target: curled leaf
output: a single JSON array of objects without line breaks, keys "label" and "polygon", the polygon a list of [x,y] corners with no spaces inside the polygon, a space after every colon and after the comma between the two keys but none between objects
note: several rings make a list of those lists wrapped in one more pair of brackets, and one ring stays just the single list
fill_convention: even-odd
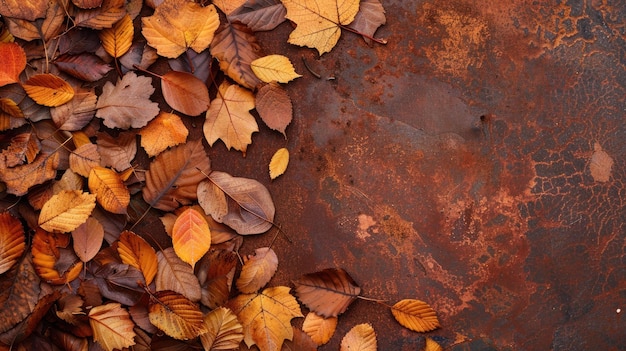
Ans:
[{"label": "curled leaf", "polygon": [[391,311],[395,319],[403,326],[411,330],[419,332],[427,332],[439,328],[440,326],[436,313],[427,303],[419,300],[409,299],[405,299],[398,302],[392,306]]}]

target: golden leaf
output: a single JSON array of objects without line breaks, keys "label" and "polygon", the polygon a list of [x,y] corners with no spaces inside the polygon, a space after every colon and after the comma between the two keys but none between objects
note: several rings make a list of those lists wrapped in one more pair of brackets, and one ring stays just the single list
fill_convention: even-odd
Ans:
[{"label": "golden leaf", "polygon": [[18,118],[24,118],[25,116],[19,105],[15,103],[16,102],[9,98],[0,98],[0,112],[5,114],[11,117]]},{"label": "golden leaf", "polygon": [[52,107],[63,105],[72,99],[74,95],[74,90],[64,79],[52,74],[46,73],[44,74],[38,74],[33,76],[25,82],[22,85],[28,96],[38,104],[45,106]]},{"label": "golden leaf", "polygon": [[139,133],[141,136],[141,145],[149,156],[152,157],[157,155],[169,147],[172,147],[185,142],[189,133],[189,132],[180,118],[180,117],[175,114],[166,112],[160,112],[155,119],[149,122],[147,126],[141,129]]},{"label": "golden leaf", "polygon": [[208,331],[200,335],[200,339],[205,350],[209,351],[218,350],[231,350],[238,349],[240,343],[243,339],[243,328],[236,316],[229,308],[220,307],[207,314],[204,318],[205,329]]},{"label": "golden leaf", "polygon": [[192,208],[188,208],[176,218],[172,231],[172,237],[173,247],[178,257],[185,262],[190,264],[193,268],[198,260],[207,252],[211,244],[211,232],[208,224],[203,215]]},{"label": "golden leaf", "polygon": [[117,214],[126,214],[128,206],[130,202],[130,195],[129,191],[124,184],[122,180],[116,172],[108,168],[98,166],[91,169],[88,180],[88,186],[91,193],[96,195],[96,200],[106,211]]},{"label": "golden leaf", "polygon": [[289,58],[284,56],[275,54],[262,57],[251,62],[250,66],[257,77],[267,83],[274,81],[281,83],[286,83],[296,78],[301,77],[301,75],[297,74]]},{"label": "golden leaf", "polygon": [[425,340],[425,346],[424,351],[443,351],[443,349],[439,343],[438,343],[431,338],[430,337],[426,337]]},{"label": "golden leaf", "polygon": [[[65,284],[77,278],[83,267],[83,263],[76,258],[72,251],[68,250],[61,251],[57,246],[65,246],[63,234],[54,233],[50,233],[38,227],[33,238],[31,251],[36,272],[42,279],[51,284],[60,285]],[[64,261],[64,265],[68,267],[61,273],[56,266],[59,261]]]},{"label": "golden leaf", "polygon": [[80,225],[85,222],[95,207],[96,196],[88,193],[84,193],[78,190],[65,190],[54,196],[45,203],[40,214],[38,223],[44,230],[51,231],[69,232],[75,229]]},{"label": "golden leaf", "polygon": [[440,326],[436,313],[427,303],[419,300],[409,299],[405,299],[398,302],[392,306],[391,311],[395,319],[403,326],[411,330],[419,332],[427,332],[439,328]]},{"label": "golden leaf", "polygon": [[131,48],[134,32],[133,22],[130,15],[126,14],[110,28],[105,28],[99,32],[99,36],[105,51],[114,58],[118,58],[126,53]]},{"label": "golden leaf", "polygon": [[331,338],[335,332],[338,320],[337,317],[330,317],[326,318],[317,314],[313,312],[309,312],[305,318],[302,327],[303,330],[316,344],[321,345],[326,344]]},{"label": "golden leaf", "polygon": [[123,231],[120,235],[117,248],[118,253],[123,263],[127,264],[136,268],[141,271],[146,281],[147,286],[151,284],[157,272],[158,262],[157,256],[154,248],[147,243],[143,238],[130,231]]},{"label": "golden leaf", "polygon": [[215,6],[211,5],[204,7],[189,0],[165,0],[156,9],[152,16],[142,18],[143,27],[142,33],[147,40],[149,45],[155,48],[160,56],[171,58],[176,58],[186,50],[190,48],[199,53],[207,48],[213,39],[214,34],[219,25],[219,18]]},{"label": "golden leaf", "polygon": [[170,71],[161,77],[162,94],[165,100],[172,108],[189,116],[196,116],[204,112],[208,109],[210,104],[208,88],[205,83],[190,73],[174,71]]},{"label": "golden leaf", "polygon": [[23,254],[25,247],[25,238],[24,229],[20,221],[8,212],[2,212],[0,215],[0,274],[3,274],[11,268]]},{"label": "golden leaf", "polygon": [[214,0],[213,3],[223,12],[227,15],[230,15],[233,11],[241,6],[247,2],[247,0]]},{"label": "golden leaf", "polygon": [[168,335],[173,338],[181,340],[187,340],[195,338],[206,331],[204,323],[203,315],[198,306],[183,295],[170,291],[158,291],[150,301],[149,310],[149,318],[151,323]]},{"label": "golden leaf", "polygon": [[300,279],[294,281],[296,294],[300,300],[311,310],[325,317],[335,317],[339,314],[344,312],[348,307],[359,295],[360,289],[351,277],[342,269],[329,268],[322,271],[303,275]]},{"label": "golden leaf", "polygon": [[377,341],[375,332],[373,328],[370,324],[365,323],[354,326],[344,337],[341,342],[340,351],[377,351]]},{"label": "golden leaf", "polygon": [[104,229],[100,223],[94,217],[89,217],[86,221],[72,232],[73,245],[74,251],[81,260],[81,261],[86,262],[90,261],[100,250],[104,237]]},{"label": "golden leaf", "polygon": [[281,148],[275,152],[271,159],[269,166],[269,170],[270,178],[274,179],[283,174],[287,168],[289,161],[289,151],[285,148]]},{"label": "golden leaf", "polygon": [[16,43],[8,43],[0,42],[0,60],[2,61],[2,65],[0,65],[0,86],[19,82],[19,76],[26,66],[26,55],[22,47]]},{"label": "golden leaf", "polygon": [[93,332],[93,339],[97,342],[107,351],[112,351],[116,349],[121,349],[129,347],[135,344],[134,338],[136,334],[133,329],[135,325],[131,319],[129,313],[118,303],[109,303],[104,305],[93,307],[89,313],[89,322]]},{"label": "golden leaf", "polygon": [[167,248],[157,253],[158,263],[157,273],[155,280],[156,290],[161,291],[168,290],[180,293],[192,301],[199,301],[201,298],[201,288],[198,279],[195,275],[191,266],[180,259],[176,254],[173,248]]},{"label": "golden leaf", "polygon": [[296,29],[289,36],[288,42],[295,45],[306,46],[317,49],[320,55],[331,50],[336,44],[341,34],[341,26],[350,24],[354,19],[359,10],[359,0],[348,0],[344,1],[332,0],[320,0],[313,2],[309,0],[282,0],[283,5],[287,8],[287,13],[286,17],[297,24]]},{"label": "golden leaf", "polygon": [[278,258],[275,252],[269,247],[255,249],[255,255],[248,255],[244,263],[239,277],[236,283],[238,289],[243,293],[252,293],[256,292],[266,284],[267,284],[275,273],[278,267]]}]

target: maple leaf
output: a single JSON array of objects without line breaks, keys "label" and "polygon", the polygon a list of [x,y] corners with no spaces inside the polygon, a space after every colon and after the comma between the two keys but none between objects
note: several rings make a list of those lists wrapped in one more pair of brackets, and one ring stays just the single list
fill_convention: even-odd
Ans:
[{"label": "maple leaf", "polygon": [[89,313],[89,322],[93,331],[94,340],[98,342],[105,350],[112,351],[115,349],[121,349],[135,345],[134,338],[136,334],[133,330],[135,325],[131,319],[129,313],[118,303],[107,303],[109,304],[93,307]]},{"label": "maple leaf", "polygon": [[268,31],[274,29],[280,24],[285,21],[286,9],[279,0],[248,0],[246,3],[228,15],[229,20],[232,22],[239,21],[244,24],[253,31]]},{"label": "maple leaf", "polygon": [[210,49],[211,53],[219,62],[220,69],[236,82],[241,85],[249,89],[253,89],[261,82],[251,69],[250,64],[253,61],[261,57],[260,52],[260,47],[255,37],[245,25],[238,23],[232,23],[226,25],[215,34],[215,38],[211,43]]},{"label": "maple leaf", "polygon": [[297,24],[296,29],[289,36],[288,42],[292,44],[309,47],[317,49],[320,55],[331,50],[336,44],[341,34],[341,26],[345,26],[351,23],[354,19],[359,9],[359,0],[348,0],[344,1],[332,0],[319,0],[315,1],[307,0],[281,0],[288,11],[286,17]]},{"label": "maple leaf", "polygon": [[159,113],[159,108],[157,103],[150,101],[150,97],[154,91],[150,78],[141,76],[137,76],[134,72],[127,72],[120,81],[119,78],[115,86],[109,82],[104,85],[102,93],[98,99],[96,117],[102,118],[106,126],[110,128],[119,128],[123,129],[143,127]]},{"label": "maple leaf", "polygon": [[0,86],[19,82],[19,76],[26,66],[26,55],[22,47],[16,43],[8,43],[0,42],[0,59],[3,63],[0,67]]},{"label": "maple leaf", "polygon": [[254,98],[253,94],[249,91],[238,86],[224,81],[220,86],[218,96],[211,102],[203,128],[205,138],[211,147],[219,138],[223,141],[228,149],[233,148],[240,151],[245,155],[246,150],[248,145],[252,143],[251,134],[258,131],[258,126],[254,117],[248,112],[255,107]]}]

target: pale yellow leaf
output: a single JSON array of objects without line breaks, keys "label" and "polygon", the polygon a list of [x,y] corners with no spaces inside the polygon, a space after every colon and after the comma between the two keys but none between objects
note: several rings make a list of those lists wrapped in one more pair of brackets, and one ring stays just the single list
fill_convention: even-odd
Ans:
[{"label": "pale yellow leaf", "polygon": [[274,81],[281,83],[286,83],[296,78],[301,77],[301,75],[297,74],[289,58],[275,54],[262,57],[251,62],[251,67],[256,76],[263,81],[267,83]]},{"label": "pale yellow leaf", "polygon": [[69,232],[75,229],[80,225],[85,222],[95,207],[96,203],[96,196],[88,193],[84,193],[78,190],[65,190],[54,196],[44,204],[39,217],[39,224],[44,230],[51,231]]},{"label": "pale yellow leaf", "polygon": [[286,171],[289,161],[289,151],[285,148],[281,148],[275,152],[271,159],[269,166],[269,170],[270,178],[274,179],[281,175]]}]

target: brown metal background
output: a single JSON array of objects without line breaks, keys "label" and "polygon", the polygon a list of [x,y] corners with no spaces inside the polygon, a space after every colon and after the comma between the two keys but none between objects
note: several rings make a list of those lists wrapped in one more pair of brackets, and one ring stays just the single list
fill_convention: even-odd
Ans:
[{"label": "brown metal background", "polygon": [[[259,37],[266,52],[281,52],[290,57],[304,77],[287,85],[295,107],[294,121],[287,131],[288,139],[266,129],[257,134],[246,158],[223,152],[221,144],[212,149],[213,168],[265,181],[273,195],[279,222],[292,242],[280,237],[274,245],[280,260],[279,272],[270,284],[288,284],[302,274],[330,267],[343,267],[361,285],[364,296],[386,299],[391,303],[407,297],[426,301],[437,311],[443,328],[428,334],[451,350],[626,350],[626,206],[626,66],[626,2],[619,0],[540,1],[520,0],[472,1],[410,1],[384,0],[388,23],[376,33],[390,43],[368,47],[361,38],[345,31],[335,50],[320,57],[315,51],[288,45],[289,23]],[[336,336],[319,350],[337,350],[342,336],[356,324],[368,322],[375,326],[380,350],[420,350],[424,336],[399,327],[386,307],[359,299],[340,318]],[[271,183],[263,173],[273,152],[284,145],[291,150],[291,162],[286,174]],[[607,180],[591,175],[592,164],[608,160],[614,160]],[[270,242],[271,234],[248,239],[242,252]],[[323,78],[318,80],[305,69],[301,55]]]}]

